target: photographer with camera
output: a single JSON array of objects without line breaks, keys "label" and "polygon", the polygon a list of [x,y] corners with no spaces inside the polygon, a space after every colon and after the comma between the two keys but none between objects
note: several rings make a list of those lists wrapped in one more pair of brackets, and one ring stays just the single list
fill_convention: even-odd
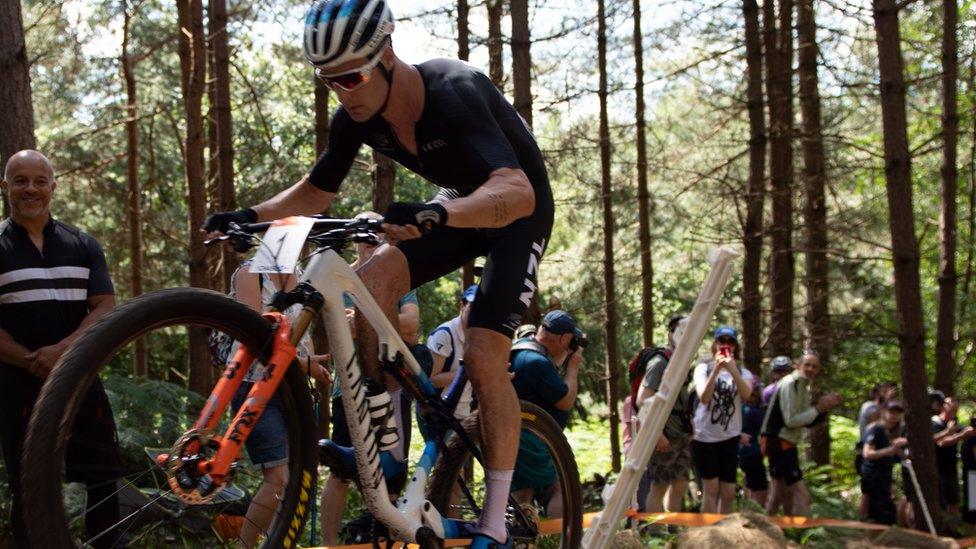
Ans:
[{"label": "photographer with camera", "polygon": [[728,326],[721,326],[715,331],[711,359],[697,365],[693,374],[693,385],[699,402],[695,410],[692,449],[694,465],[702,481],[702,498],[701,513],[730,513],[735,495],[739,446],[742,441],[742,403],[753,392],[752,373],[736,364],[741,352],[736,330]]},{"label": "photographer with camera", "polygon": [[[519,399],[530,402],[544,409],[564,430],[577,395],[579,370],[582,360],[582,350],[587,342],[585,334],[579,329],[573,316],[563,310],[555,310],[546,314],[535,336],[519,340],[512,346],[511,363],[514,376],[512,381]],[[556,472],[546,446],[533,435],[522,431],[511,490],[518,502],[529,502],[534,498],[545,506],[547,518],[560,518],[563,510],[558,507],[559,499]]]}]

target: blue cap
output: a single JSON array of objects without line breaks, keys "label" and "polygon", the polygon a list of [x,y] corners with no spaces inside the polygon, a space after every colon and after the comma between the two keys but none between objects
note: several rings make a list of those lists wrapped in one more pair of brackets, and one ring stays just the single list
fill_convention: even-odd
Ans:
[{"label": "blue cap", "polygon": [[542,325],[548,332],[559,335],[571,333],[577,336],[583,336],[582,332],[578,327],[575,318],[568,313],[562,310],[553,310],[546,314],[542,321]]},{"label": "blue cap", "polygon": [[464,290],[461,296],[461,300],[470,303],[474,301],[477,294],[478,285],[472,285]]},{"label": "blue cap", "polygon": [[714,339],[718,339],[722,337],[729,337],[737,341],[738,337],[738,333],[736,329],[732,327],[728,326],[721,326],[716,329],[714,335]]}]

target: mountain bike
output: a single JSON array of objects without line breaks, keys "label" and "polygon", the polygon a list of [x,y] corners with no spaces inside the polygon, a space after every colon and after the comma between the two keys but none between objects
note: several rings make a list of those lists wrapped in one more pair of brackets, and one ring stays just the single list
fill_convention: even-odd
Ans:
[{"label": "mountain bike", "polygon": [[[243,483],[250,474],[241,449],[271,398],[280,399],[287,446],[287,483],[280,492],[270,525],[262,530],[262,547],[292,547],[303,543],[302,533],[316,494],[318,467],[326,444],[319,445],[309,382],[295,361],[295,345],[319,315],[327,333],[355,456],[354,473],[366,507],[378,524],[374,544],[408,541],[426,548],[442,547],[444,540],[470,538],[481,511],[478,469],[483,461],[476,414],[462,424],[452,414],[467,376],[461,368],[453,385],[440,396],[393,326],[340,253],[353,242],[378,243],[381,220],[302,218],[308,229],[298,237],[313,248],[303,275],[294,290],[278,293],[263,316],[224,295],[209,290],[186,288],[155,291],[131,300],[102,318],[72,345],[50,375],[35,406],[25,446],[24,507],[31,542],[38,547],[117,546],[136,538],[147,547],[162,543],[150,533],[137,532],[139,509],[122,516],[113,527],[86,539],[71,529],[66,518],[62,477],[70,428],[89,385],[110,364],[128,364],[133,340],[147,338],[151,361],[156,353],[183,359],[212,330],[219,330],[242,344],[220,375],[202,408],[189,407],[175,435],[171,432],[155,468],[125,470],[126,484],[133,485],[148,477],[163,475],[167,488],[159,497],[174,497],[188,505],[207,505],[233,480]],[[380,368],[418,402],[426,420],[429,436],[401,494],[392,499],[381,464],[380,435],[384,421],[371,406],[367,390],[372,382],[363,375],[343,303],[346,296],[378,334]],[[522,401],[522,435],[536,438],[549,455],[556,478],[553,488],[562,510],[556,533],[544,545],[577,548],[582,537],[582,501],[578,471],[571,447],[555,421],[539,407]],[[510,497],[507,526],[516,545],[531,546],[541,541],[537,507]],[[287,221],[233,225],[224,237],[240,252],[259,244],[269,250],[280,244],[266,233],[263,240],[255,235]],[[228,408],[246,372],[259,374],[236,413]],[[475,465],[474,481],[466,481],[460,467],[471,456]],[[281,312],[296,304],[303,309],[293,324]],[[164,430],[150,418],[146,433]],[[117,418],[124,418],[128,410],[113,410]],[[282,265],[280,270],[289,272],[293,265]]]}]

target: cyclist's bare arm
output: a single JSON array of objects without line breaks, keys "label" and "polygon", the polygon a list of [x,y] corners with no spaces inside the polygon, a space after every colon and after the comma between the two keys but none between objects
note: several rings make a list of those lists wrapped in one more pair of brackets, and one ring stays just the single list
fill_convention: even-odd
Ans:
[{"label": "cyclist's bare arm", "polygon": [[330,209],[335,193],[324,191],[312,185],[306,175],[297,183],[268,200],[252,208],[258,215],[258,221],[269,221],[295,215],[312,215],[325,212]]},{"label": "cyclist's bare arm", "polygon": [[0,328],[0,361],[21,368],[28,369],[28,362],[24,357],[31,352],[25,347],[17,342],[4,330]]},{"label": "cyclist's bare arm", "polygon": [[446,225],[461,228],[497,228],[504,227],[521,218],[531,215],[535,209],[535,193],[526,175],[521,169],[501,168],[492,172],[487,181],[470,195],[443,204],[448,213]]}]

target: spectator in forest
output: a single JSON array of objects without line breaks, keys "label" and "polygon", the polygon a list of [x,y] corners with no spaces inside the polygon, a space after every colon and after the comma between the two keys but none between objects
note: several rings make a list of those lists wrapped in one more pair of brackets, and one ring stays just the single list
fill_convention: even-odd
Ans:
[{"label": "spectator in forest", "polygon": [[957,421],[958,403],[952,397],[947,397],[940,391],[930,392],[930,402],[932,407],[933,415],[931,419],[934,439],[936,446],[936,461],[939,478],[939,495],[941,507],[951,516],[957,516],[959,512],[959,496],[958,451],[959,443],[970,438],[976,433],[971,426],[961,427]]},{"label": "spectator in forest", "polygon": [[770,363],[770,379],[768,385],[763,389],[762,396],[762,408],[767,409],[776,391],[778,381],[792,372],[794,368],[792,359],[787,356],[780,355],[773,358]]},{"label": "spectator in forest", "polygon": [[776,392],[766,413],[762,431],[762,447],[769,461],[770,476],[773,480],[771,492],[767,505],[767,513],[772,514],[779,506],[783,506],[783,512],[806,516],[810,509],[810,496],[803,480],[799,462],[798,446],[802,438],[803,430],[824,421],[827,412],[840,404],[843,400],[837,392],[824,395],[813,404],[810,393],[810,386],[820,374],[821,367],[819,358],[815,352],[808,350],[801,356],[794,372],[779,381]]},{"label": "spectator in forest", "polygon": [[[860,475],[861,467],[863,460],[862,443],[868,425],[877,420],[886,402],[896,397],[898,388],[897,384],[893,382],[877,382],[873,388],[871,394],[871,399],[862,403],[858,413],[859,438],[855,445],[855,456],[854,463],[855,471]],[[869,506],[869,495],[862,492],[859,507],[859,516],[863,518],[867,517]]]},{"label": "spectator in forest", "polygon": [[[471,285],[461,293],[459,304],[459,314],[450,320],[441,324],[428,336],[426,344],[432,356],[433,361],[430,376],[431,381],[435,388],[442,390],[448,387],[454,380],[463,359],[464,335],[467,325],[468,314],[477,293],[478,285]],[[469,381],[463,390],[454,415],[460,419],[468,417],[472,411],[472,389]]]},{"label": "spectator in forest", "polygon": [[[10,524],[15,544],[27,547],[26,528],[22,515],[21,454],[31,412],[46,377],[68,347],[94,322],[115,307],[115,294],[103,250],[93,237],[52,217],[50,205],[58,184],[50,161],[37,150],[23,150],[12,155],[7,162],[0,186],[10,206],[10,217],[0,223],[0,386],[4,390],[0,403],[0,441],[11,494]],[[96,376],[83,400],[67,441],[66,480],[84,483],[87,495],[83,524],[93,547],[112,547],[119,538],[110,530],[119,520],[119,504],[116,479],[120,476],[121,466],[116,428],[110,403],[100,379]]]},{"label": "spectator in forest", "polygon": [[[262,482],[252,499],[246,513],[239,540],[244,547],[252,547],[260,536],[267,531],[288,480],[288,451],[286,426],[280,399],[276,393],[267,403],[264,412],[244,443],[252,464],[262,472]],[[300,273],[274,274],[250,273],[250,261],[244,261],[232,276],[230,296],[260,313],[278,290],[290,291],[296,286]],[[324,365],[329,359],[329,355],[315,355],[310,338],[307,333],[296,348],[296,362],[315,380],[323,384],[330,384],[330,377]],[[254,382],[262,378],[264,374],[264,367],[256,362],[249,370],[232,401],[234,413],[242,406]],[[297,304],[283,312],[294,322],[303,307]],[[238,346],[235,342],[225,360],[232,360]]]},{"label": "spectator in forest", "polygon": [[[331,400],[332,439],[321,444],[323,452],[331,452],[330,473],[323,490],[321,514],[323,541],[325,545],[338,545],[340,526],[350,483],[354,476],[352,444],[341,399],[339,384],[335,383]],[[384,468],[391,498],[401,489],[405,480],[407,452],[411,433],[410,406],[409,395],[400,388],[389,391],[396,431],[402,435],[402,455],[390,455],[397,464]],[[411,290],[398,301],[398,331],[423,369],[430,371],[432,358],[425,346],[419,343],[420,310],[415,290]],[[377,243],[356,242],[356,261],[351,265],[354,270],[367,263],[381,247],[387,245],[382,234]],[[362,515],[349,526],[357,530],[371,530],[372,517]],[[345,304],[350,327],[354,329],[355,308],[352,301],[346,298]],[[376,212],[364,212],[357,218],[382,219]],[[342,463],[349,463],[343,468]]]},{"label": "spectator in forest", "polygon": [[[578,327],[573,316],[561,309],[547,312],[534,338],[517,341],[511,349],[511,365],[514,375],[512,382],[519,399],[535,404],[547,412],[561,428],[565,429],[578,392],[578,376],[582,358],[582,348],[585,335]],[[534,435],[523,430],[520,436],[518,453],[512,483],[512,496],[521,503],[538,501],[543,504],[548,518],[562,517],[561,500],[556,473],[548,448]]]},{"label": "spectator in forest", "polygon": [[701,511],[705,513],[731,513],[737,480],[738,448],[742,431],[742,403],[752,392],[752,374],[747,370],[740,368],[736,361],[740,356],[740,349],[735,328],[721,325],[715,332],[711,348],[712,358],[696,365],[693,375],[693,384],[699,402],[695,410],[692,450],[694,464],[702,483],[702,498]]},{"label": "spectator in forest", "polygon": [[864,460],[861,466],[861,490],[868,498],[868,517],[877,523],[890,525],[895,523],[896,511],[892,497],[892,470],[894,463],[901,458],[901,449],[907,445],[907,439],[901,436],[901,421],[905,410],[899,401],[890,400],[885,403],[880,419],[869,424],[861,443]]},{"label": "spectator in forest", "polygon": [[[968,524],[976,524],[976,435],[966,439],[963,443],[960,451],[962,464],[963,476],[963,520]],[[976,417],[970,417],[970,428],[976,429]]]},{"label": "spectator in forest", "polygon": [[878,382],[872,390],[871,396],[871,400],[866,401],[861,405],[858,416],[859,434],[860,438],[863,439],[868,425],[878,419],[885,403],[889,400],[896,398],[898,394],[898,384],[890,382]]},{"label": "spectator in forest", "polygon": [[763,386],[757,376],[753,381],[753,389],[743,408],[743,426],[739,449],[739,465],[745,477],[746,495],[765,509],[767,501],[769,482],[760,445],[760,436],[766,408],[762,405]]},{"label": "spectator in forest", "polygon": [[[683,497],[688,487],[688,476],[691,466],[691,440],[692,428],[690,418],[688,384],[683,380],[675,389],[678,393],[675,403],[670,411],[661,435],[640,482],[637,494],[638,509],[645,512],[681,511]],[[638,375],[633,376],[631,397],[637,406],[625,402],[625,428],[635,438],[639,428],[637,417],[640,407],[658,392],[676,344],[676,333],[685,317],[679,315],[671,318],[668,323],[668,345],[662,348],[645,348],[635,359],[634,369]]]}]

